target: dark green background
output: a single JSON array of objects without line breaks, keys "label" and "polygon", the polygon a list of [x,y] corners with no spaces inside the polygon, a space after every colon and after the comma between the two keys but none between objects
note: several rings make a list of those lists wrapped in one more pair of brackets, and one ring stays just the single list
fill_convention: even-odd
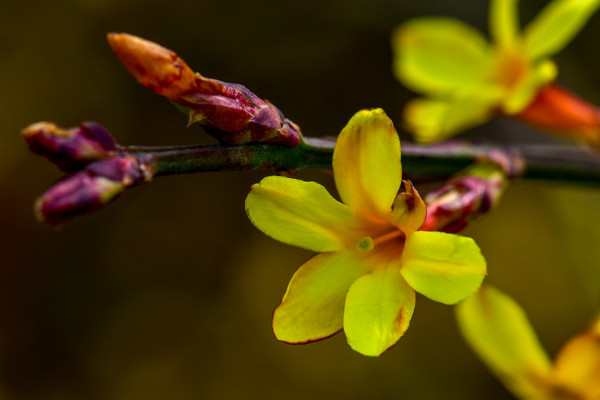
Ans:
[{"label": "dark green background", "polygon": [[[194,69],[209,77],[243,84],[275,103],[310,136],[336,135],[355,111],[367,107],[383,107],[398,126],[402,106],[412,95],[392,78],[389,34],[396,24],[418,15],[453,15],[485,30],[488,6],[483,0],[280,1],[128,1],[110,0],[10,1],[0,4],[0,259],[0,398],[5,399],[327,399],[509,399],[509,395],[472,354],[457,332],[452,309],[419,296],[410,329],[397,346],[378,359],[365,358],[347,347],[343,334],[308,347],[279,344],[270,333],[270,317],[295,269],[312,254],[280,244],[259,233],[245,218],[243,203],[250,186],[265,175],[257,172],[211,173],[158,179],[150,185],[134,189],[103,211],[74,221],[58,231],[35,221],[31,211],[33,200],[61,175],[48,161],[29,153],[18,132],[27,124],[46,119],[68,127],[90,119],[106,125],[121,144],[153,145],[211,142],[198,127],[185,128],[186,120],[162,98],[137,85],[117,61],[105,41],[106,31],[124,31],[154,40],[178,52]],[[525,307],[544,345],[552,355],[569,336],[585,327],[600,305],[599,191],[560,184],[517,182],[509,189],[498,210],[463,232],[477,240],[489,262],[489,281],[515,297]],[[579,37],[557,58],[563,83],[592,101],[600,102],[599,16],[595,16]],[[495,121],[470,134],[480,140],[527,142],[556,140],[508,121]],[[523,19],[532,17],[545,1],[522,1]],[[331,174],[314,172],[299,176],[332,186]]]}]

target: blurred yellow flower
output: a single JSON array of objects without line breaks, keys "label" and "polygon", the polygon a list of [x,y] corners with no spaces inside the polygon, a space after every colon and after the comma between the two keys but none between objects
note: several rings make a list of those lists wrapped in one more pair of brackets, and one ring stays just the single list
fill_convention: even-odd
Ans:
[{"label": "blurred yellow flower", "polygon": [[570,339],[559,352],[553,365],[541,346],[524,312],[516,302],[502,292],[485,284],[478,293],[456,307],[458,322],[463,335],[469,344],[482,360],[515,396],[522,399],[551,400],[600,400],[600,315],[593,323],[588,330]]},{"label": "blurred yellow flower", "polygon": [[394,71],[398,79],[409,88],[429,96],[411,101],[405,109],[404,116],[407,129],[413,133],[417,141],[427,143],[445,139],[461,131],[486,122],[496,113],[515,115],[523,111],[536,97],[541,88],[554,81],[557,75],[557,68],[549,58],[561,50],[581,29],[600,4],[600,0],[555,0],[550,2],[533,21],[520,32],[517,7],[517,0],[492,0],[490,8],[490,32],[494,43],[490,45],[480,33],[462,22],[451,18],[417,18],[398,27],[393,35]]},{"label": "blurred yellow flower", "polygon": [[438,302],[454,304],[468,297],[479,288],[486,272],[486,263],[473,239],[452,234],[417,231],[425,220],[426,206],[410,182],[404,181],[405,192],[398,194],[402,181],[400,141],[391,121],[381,109],[358,111],[339,135],[333,155],[333,169],[336,185],[343,203],[336,200],[320,184],[278,176],[267,177],[253,187],[246,200],[247,214],[254,225],[268,235],[285,243],[320,252],[300,267],[293,277],[280,305],[273,314],[273,329],[278,340],[290,343],[306,343],[326,338],[344,329],[350,347],[364,355],[377,356],[396,343],[408,327],[414,308],[416,291]]}]

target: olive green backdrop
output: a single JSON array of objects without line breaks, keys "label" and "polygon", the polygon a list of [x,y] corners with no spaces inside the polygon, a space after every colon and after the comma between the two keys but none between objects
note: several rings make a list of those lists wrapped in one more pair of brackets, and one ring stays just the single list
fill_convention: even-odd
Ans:
[{"label": "olive green backdrop", "polygon": [[[245,218],[243,202],[251,184],[265,176],[258,172],[211,173],[163,178],[129,192],[102,212],[76,220],[59,230],[36,222],[31,211],[34,199],[61,175],[46,159],[29,154],[19,132],[26,125],[43,119],[69,127],[91,119],[104,124],[122,144],[152,145],[212,142],[198,127],[185,128],[186,119],[160,97],[136,84],[111,52],[104,38],[107,31],[124,31],[154,40],[178,52],[192,68],[210,77],[243,84],[275,103],[310,136],[336,135],[355,111],[367,107],[383,107],[398,126],[402,106],[412,95],[391,76],[390,32],[396,24],[416,15],[453,15],[486,30],[487,1],[477,0],[269,1],[7,0],[0,5],[0,399],[113,399],[117,400],[192,399],[511,399],[469,350],[457,332],[452,309],[419,296],[410,329],[394,348],[377,359],[360,356],[347,346],[343,335],[304,347],[277,343],[270,331],[271,310],[279,303],[291,275],[312,254],[277,243],[258,232]],[[516,298],[525,307],[545,347],[553,354],[570,335],[583,329],[600,306],[600,190],[548,183],[518,182],[511,186],[497,210],[463,232],[477,239],[489,262],[489,281]],[[600,59],[597,55],[600,17],[596,15],[578,38],[557,58],[563,83],[593,101],[600,102]],[[527,142],[556,140],[508,121],[495,121],[468,135],[483,140]],[[523,19],[531,18],[545,1],[524,0],[521,5]],[[324,171],[299,175],[332,186],[332,177]]]}]

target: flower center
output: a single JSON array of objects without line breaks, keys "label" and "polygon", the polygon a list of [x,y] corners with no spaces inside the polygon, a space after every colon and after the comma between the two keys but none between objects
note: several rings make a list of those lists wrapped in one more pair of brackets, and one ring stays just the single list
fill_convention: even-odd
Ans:
[{"label": "flower center", "polygon": [[400,239],[405,238],[405,233],[398,229],[392,231],[379,236],[374,239],[369,236],[365,236],[360,239],[357,244],[357,248],[362,251],[369,251],[373,249],[377,246],[381,245],[394,239]]},{"label": "flower center", "polygon": [[373,249],[374,247],[374,243],[373,239],[369,236],[365,236],[359,240],[357,244],[357,248],[362,251],[369,251]]},{"label": "flower center", "polygon": [[509,89],[517,85],[530,71],[530,64],[525,55],[517,49],[503,49],[498,52],[496,60],[496,65],[493,76],[493,79]]}]

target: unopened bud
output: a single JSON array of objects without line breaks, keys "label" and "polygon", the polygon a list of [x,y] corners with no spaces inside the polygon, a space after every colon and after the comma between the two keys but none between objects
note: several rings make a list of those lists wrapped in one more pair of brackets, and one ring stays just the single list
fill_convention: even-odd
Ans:
[{"label": "unopened bud", "polygon": [[82,170],[67,176],[57,182],[52,186],[41,196],[37,199],[34,208],[38,220],[54,224],[61,224],[74,217],[96,211],[115,199],[127,188],[150,181],[152,177],[151,171],[132,156],[115,157],[91,163]]},{"label": "unopened bud", "polygon": [[109,44],[125,67],[139,83],[189,109],[190,123],[199,123],[205,126],[209,133],[225,144],[240,144],[252,142],[276,142],[292,147],[300,143],[300,128],[285,117],[275,106],[257,96],[243,85],[207,78],[197,73],[193,73],[186,63],[172,51],[157,44],[132,35],[121,33],[110,33],[108,37]]},{"label": "unopened bud", "polygon": [[174,52],[150,41],[132,35],[120,33],[109,33],[107,36],[109,44],[123,65],[140,84],[177,102],[178,97],[194,88],[196,84],[195,74],[184,61],[177,56]]},{"label": "unopened bud", "polygon": [[65,172],[77,171],[90,162],[106,158],[114,154],[117,149],[117,144],[109,132],[102,126],[94,122],[86,122],[75,128],[65,129],[48,122],[39,122],[26,127],[22,133],[30,149],[34,153],[44,156]]},{"label": "unopened bud", "polygon": [[552,133],[582,141],[595,148],[600,148],[600,112],[596,106],[588,103],[571,92],[556,84],[550,84],[540,89],[536,98],[526,109],[516,116],[520,120],[535,127]]},{"label": "unopened bud", "polygon": [[506,175],[502,168],[493,161],[485,160],[465,168],[439,189],[431,192],[425,198],[427,205],[427,216],[421,230],[428,231],[439,231],[451,233],[456,233],[465,228],[467,224],[489,211],[496,205],[506,186]]}]

